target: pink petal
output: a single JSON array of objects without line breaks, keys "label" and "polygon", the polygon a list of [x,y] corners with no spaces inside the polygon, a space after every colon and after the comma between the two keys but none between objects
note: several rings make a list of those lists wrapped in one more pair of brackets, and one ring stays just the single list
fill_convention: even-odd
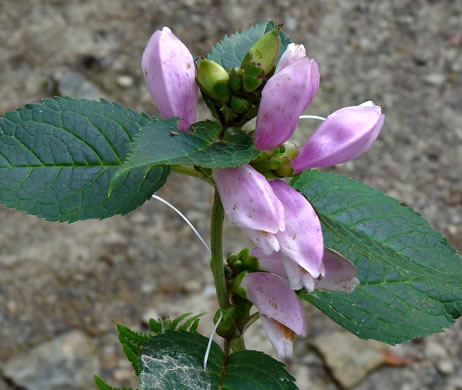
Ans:
[{"label": "pink petal", "polygon": [[288,328],[297,334],[302,335],[306,335],[306,321],[302,305],[294,291],[289,286],[285,280],[274,274],[263,272],[254,272],[246,275],[241,285],[246,291],[248,299],[255,305],[260,314],[276,321]]},{"label": "pink petal", "polygon": [[240,227],[244,228],[273,234],[285,229],[284,210],[282,204],[274,193],[266,178],[249,165],[247,164],[237,168],[219,169],[215,169],[213,174],[223,205],[226,215],[233,223]]},{"label": "pink petal", "polygon": [[276,68],[275,73],[277,73],[284,68],[289,65],[301,58],[306,57],[306,51],[305,47],[301,44],[290,43],[287,47],[281,58],[278,63]]},{"label": "pink petal", "polygon": [[141,65],[148,86],[155,103],[159,110],[162,117],[166,119],[178,116],[182,118],[178,125],[181,130],[188,130],[190,125],[196,121],[196,116],[198,97],[198,87],[195,81],[196,71],[193,58],[191,54],[184,44],[174,35],[168,27],[165,27],[161,30],[157,30],[151,37],[144,51]]},{"label": "pink petal", "polygon": [[385,115],[381,114],[381,108],[375,105],[371,102],[367,102],[357,106],[345,107],[336,111],[330,115],[326,119],[310,138],[306,144],[302,147],[299,154],[292,162],[292,166],[297,174],[306,169],[324,167],[342,163],[356,158],[368,150],[377,137],[383,125]]},{"label": "pink petal", "polygon": [[314,96],[319,86],[319,71],[317,62],[306,57],[304,57],[286,66],[272,76],[268,81],[262,91],[262,96],[257,116],[257,120],[255,134],[255,145],[257,149],[264,151],[273,151],[287,140],[293,133],[297,126],[300,114],[307,108]]},{"label": "pink petal", "polygon": [[324,254],[323,262],[325,267],[325,277],[316,280],[316,289],[326,289],[332,291],[352,292],[356,286],[360,283],[356,276],[357,276],[357,268],[349,261],[339,254],[326,248]]},{"label": "pink petal", "polygon": [[247,233],[251,239],[254,244],[262,250],[265,255],[270,255],[274,252],[279,252],[280,248],[279,243],[275,234],[269,233],[265,231],[248,229],[245,229]]},{"label": "pink petal", "polygon": [[250,255],[257,257],[258,261],[259,269],[263,271],[270,272],[279,276],[283,278],[287,279],[287,274],[282,261],[282,256],[280,252],[274,251],[274,253],[268,255],[264,253],[263,249],[257,248],[253,248]]},{"label": "pink petal", "polygon": [[296,334],[290,329],[286,327],[278,322],[274,320],[261,315],[260,317],[265,331],[279,358],[281,359],[290,357],[293,353],[293,342],[296,336]]},{"label": "pink petal", "polygon": [[321,225],[318,217],[314,209],[305,197],[282,180],[274,180],[270,182],[271,187],[278,198],[282,203],[285,212],[286,224],[285,230],[276,235],[280,245],[282,253],[305,270],[314,278],[319,277],[323,268],[322,262],[324,247]]}]

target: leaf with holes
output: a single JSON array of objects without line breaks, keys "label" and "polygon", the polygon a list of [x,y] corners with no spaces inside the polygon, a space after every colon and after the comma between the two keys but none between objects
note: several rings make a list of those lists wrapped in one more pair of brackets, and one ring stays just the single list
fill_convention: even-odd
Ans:
[{"label": "leaf with holes", "polygon": [[133,148],[125,164],[122,165],[116,174],[111,185],[115,184],[134,169],[165,165],[189,164],[207,168],[228,168],[240,166],[254,159],[260,152],[255,149],[252,139],[247,133],[242,132],[239,143],[227,140],[218,139],[221,129],[220,125],[211,121],[203,121],[192,125],[190,132],[177,131],[177,119],[158,121],[143,127],[135,140]]},{"label": "leaf with holes", "polygon": [[305,172],[292,180],[292,186],[303,193],[316,209],[322,222],[326,247],[337,250],[356,265],[361,283],[351,294],[317,291],[313,294],[301,293],[302,298],[308,300],[345,328],[362,338],[370,338],[393,344],[439,332],[453,325],[455,320],[462,315],[462,260],[442,236],[431,228],[426,220],[411,209],[401,205],[399,201],[359,182],[343,176],[311,170]]},{"label": "leaf with holes", "polygon": [[114,189],[110,198],[107,197],[110,179],[122,164],[139,129],[143,126],[155,123],[154,119],[105,100],[98,101],[79,100],[71,98],[58,98],[56,99],[44,99],[42,104],[31,104],[14,112],[6,113],[0,120],[0,203],[51,221],[74,221],[93,218],[105,218],[118,214],[126,214],[142,204],[165,183],[169,171],[168,167],[136,169],[126,173]]},{"label": "leaf with holes", "polygon": [[[222,41],[216,44],[211,50],[211,51],[207,58],[216,62],[223,66],[225,69],[229,70],[233,67],[240,67],[243,59],[252,46],[266,33],[272,30],[276,26],[272,21],[267,21],[249,28],[225,37]],[[283,32],[280,32],[281,41],[281,45],[279,57],[280,58],[291,41]]]},{"label": "leaf with holes", "polygon": [[144,348],[141,354],[141,372],[139,376],[143,390],[221,390],[240,390],[244,389],[263,390],[271,389],[290,390],[298,389],[294,383],[295,379],[285,370],[283,364],[260,352],[254,351],[242,351],[231,354],[228,359],[226,366],[224,366],[224,353],[217,344],[213,341],[207,364],[207,370],[203,370],[203,361],[208,342],[207,338],[198,334],[179,331],[167,331],[166,333],[153,338]]}]

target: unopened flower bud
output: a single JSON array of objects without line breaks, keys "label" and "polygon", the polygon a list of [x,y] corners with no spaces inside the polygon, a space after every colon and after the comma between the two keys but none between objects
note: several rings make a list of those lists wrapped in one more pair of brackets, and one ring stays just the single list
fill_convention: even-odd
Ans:
[{"label": "unopened flower bud", "polygon": [[214,324],[218,321],[221,313],[222,319],[217,328],[217,334],[225,338],[231,338],[235,333],[236,329],[236,325],[234,319],[233,312],[233,308],[226,309],[219,309],[216,313],[214,317]]},{"label": "unopened flower bud", "polygon": [[280,43],[281,43],[279,30],[276,26],[275,28],[261,37],[252,47],[243,59],[241,67],[245,69],[248,64],[252,62],[257,63],[267,76],[272,71],[279,55],[280,47]]},{"label": "unopened flower bud", "polygon": [[245,113],[249,109],[250,105],[248,101],[242,98],[237,97],[233,96],[231,100],[231,107],[233,111],[239,114]]},{"label": "unopened flower bud", "polygon": [[381,112],[381,108],[370,101],[357,106],[345,107],[338,110],[328,116],[327,118],[309,139],[305,145],[301,148],[299,156],[292,161],[292,166],[297,174],[306,169],[324,167],[342,163],[356,158],[368,150],[377,137],[383,125],[385,116]]},{"label": "unopened flower bud", "polygon": [[231,88],[235,91],[239,91],[242,89],[244,70],[238,67],[234,67],[230,70],[229,75],[229,83]]},{"label": "unopened flower bud", "polygon": [[300,116],[310,103],[314,96],[319,86],[319,72],[317,62],[307,57],[303,57],[283,68],[269,79],[262,91],[262,96],[257,116],[257,120],[255,134],[255,145],[258,150],[269,151],[273,151],[288,139],[294,132],[297,126]]},{"label": "unopened flower bud", "polygon": [[191,124],[196,121],[196,116],[198,96],[198,89],[195,81],[196,71],[193,58],[191,54],[184,44],[176,37],[168,27],[165,27],[161,30],[157,30],[150,39],[144,51],[141,64],[145,79],[155,103],[164,119],[168,119],[177,116],[183,118],[178,122],[178,127],[182,130],[188,130]]},{"label": "unopened flower bud", "polygon": [[204,58],[200,63],[198,71],[197,80],[203,92],[223,105],[228,103],[231,97],[232,92],[229,83],[229,74],[222,66],[215,62]]}]

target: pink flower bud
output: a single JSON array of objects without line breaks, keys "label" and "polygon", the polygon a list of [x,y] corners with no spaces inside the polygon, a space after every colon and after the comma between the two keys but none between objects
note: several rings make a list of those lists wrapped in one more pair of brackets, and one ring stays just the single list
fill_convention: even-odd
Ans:
[{"label": "pink flower bud", "polygon": [[[279,71],[269,79],[262,91],[262,96],[257,116],[255,139],[256,149],[264,151],[273,151],[287,140],[294,132],[298,123],[299,117],[311,102],[319,86],[320,76],[317,62],[304,56],[293,61],[299,54],[289,52],[286,58],[281,57],[282,65],[278,65]],[[300,51],[295,47],[292,51]]]},{"label": "pink flower bud", "polygon": [[240,285],[246,290],[247,297],[256,307],[260,314],[264,328],[270,341],[275,349],[278,356],[282,358],[291,356],[293,349],[292,343],[296,335],[306,335],[306,320],[302,306],[297,296],[284,279],[271,273],[259,272],[247,274]]},{"label": "pink flower bud", "polygon": [[340,109],[329,115],[301,149],[299,155],[291,162],[296,174],[306,169],[330,166],[348,161],[356,158],[368,150],[377,137],[383,125],[385,115],[381,113],[381,108],[370,101],[357,106],[345,107]]},{"label": "pink flower bud", "polygon": [[257,246],[261,248],[267,253],[279,250],[279,244],[275,234],[285,229],[284,209],[281,203],[274,193],[266,178],[252,167],[247,164],[237,168],[219,169],[214,170],[214,176],[218,191],[220,195],[226,215],[234,224],[240,227],[245,228],[251,238]]},{"label": "pink flower bud", "polygon": [[157,30],[151,37],[144,51],[142,59],[142,69],[151,94],[163,118],[167,119],[178,116],[182,118],[179,122],[178,127],[183,130],[187,131],[192,123],[196,122],[196,116],[198,97],[198,87],[195,81],[196,71],[193,57],[187,48],[171,31],[167,26],[161,30]]},{"label": "pink flower bud", "polygon": [[322,274],[323,268],[322,262],[324,247],[321,225],[318,217],[314,209],[305,197],[285,182],[281,180],[274,180],[269,183],[275,194],[282,204],[284,208],[285,216],[285,230],[276,234],[280,247],[281,253],[297,264],[309,273],[312,278],[317,278]]}]

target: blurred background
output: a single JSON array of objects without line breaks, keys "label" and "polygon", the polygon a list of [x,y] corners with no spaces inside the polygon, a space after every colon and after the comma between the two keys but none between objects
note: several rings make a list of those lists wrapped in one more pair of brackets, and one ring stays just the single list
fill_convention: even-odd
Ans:
[{"label": "blurred background", "polygon": [[[296,42],[305,44],[309,55],[320,63],[321,87],[307,113],[325,116],[342,106],[355,105],[370,99],[382,107],[387,116],[381,135],[367,155],[331,170],[359,179],[395,197],[418,211],[457,248],[462,250],[462,2],[458,0],[393,0],[371,1],[311,0],[304,2],[292,0],[214,0],[138,1],[106,0],[0,0],[0,114],[56,94],[93,99],[105,97],[140,111],[157,114],[140,69],[140,58],[145,44],[153,31],[167,25],[189,47],[194,56],[206,55],[210,47],[226,35],[268,19],[284,24],[284,31]],[[199,329],[209,333],[216,305],[206,250],[177,215],[154,199],[127,216],[68,224],[51,223],[0,206],[0,390],[81,390],[94,388],[92,374],[100,374],[113,386],[137,386],[137,382],[118,342],[115,326],[117,322],[143,330],[149,317],[175,316],[188,311],[208,312]],[[301,390],[345,389],[372,390],[462,389],[462,321],[443,334],[393,347],[351,336],[317,310],[307,305],[309,337],[297,340],[295,356],[287,362]],[[159,194],[181,209],[207,239],[211,189],[192,179],[172,175]],[[249,243],[246,236],[228,224],[225,250],[238,250]],[[273,352],[257,324],[248,337],[249,347]],[[319,123],[303,120],[294,138],[301,145]],[[199,118],[208,116],[202,104]]]}]

